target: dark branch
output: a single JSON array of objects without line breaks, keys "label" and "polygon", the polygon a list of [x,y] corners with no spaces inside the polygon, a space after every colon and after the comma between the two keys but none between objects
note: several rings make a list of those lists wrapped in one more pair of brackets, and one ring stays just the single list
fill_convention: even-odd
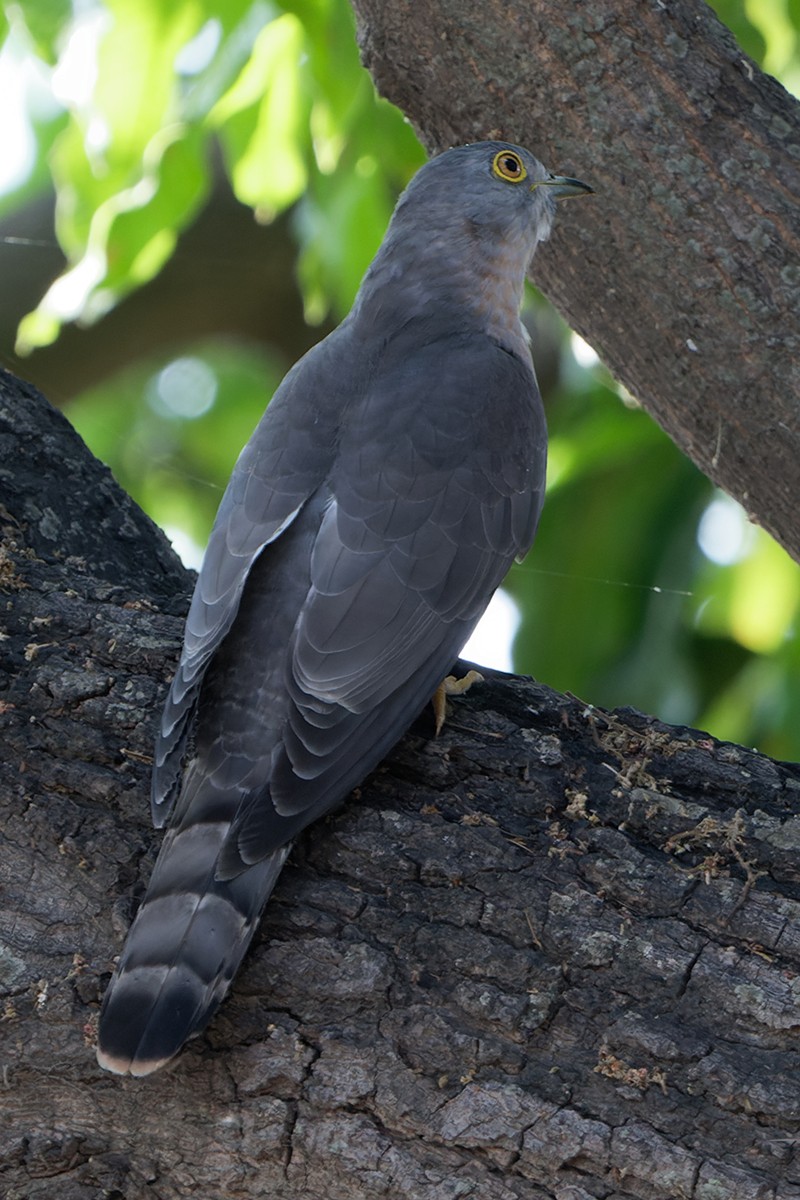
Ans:
[{"label": "dark branch", "polygon": [[[157,843],[146,814],[151,723],[175,659],[188,584],[155,531],[39,396],[5,377],[0,402],[0,441],[3,447],[0,704],[4,751],[0,765],[0,1096],[0,1179],[4,1196],[71,1200],[234,1195],[294,1200],[472,1195],[492,1200],[595,1197],[798,1197],[793,1159],[799,1120],[797,1027],[800,1022],[799,771],[690,730],[669,728],[631,711],[603,713],[524,679],[497,678],[454,703],[442,736],[433,740],[427,715],[341,812],[304,836],[269,908],[260,940],[210,1031],[163,1073],[143,1082],[114,1080],[96,1069],[92,1045],[98,1002]],[[164,578],[173,579],[178,599],[165,600]]]}]

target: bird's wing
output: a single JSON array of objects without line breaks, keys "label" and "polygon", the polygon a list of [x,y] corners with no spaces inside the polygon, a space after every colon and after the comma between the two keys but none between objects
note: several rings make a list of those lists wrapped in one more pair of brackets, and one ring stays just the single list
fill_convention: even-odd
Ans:
[{"label": "bird's wing", "polygon": [[294,630],[287,682],[291,702],[281,750],[275,758],[268,791],[245,802],[231,830],[221,870],[232,873],[264,856],[337,801],[380,761],[427,701],[453,662],[511,563],[529,548],[540,512],[544,488],[546,433],[532,368],[487,338],[471,336],[430,344],[378,374],[368,395],[346,423],[330,483],[332,499],[322,518],[311,556],[311,584]]},{"label": "bird's wing", "polygon": [[325,353],[321,342],[290,371],[273,398],[261,422],[238,459],[216,517],[187,616],[181,657],[166,701],[156,740],[152,784],[152,809],[155,826],[163,826],[171,814],[179,787],[184,746],[202,680],[210,661],[234,622],[249,572],[264,547],[277,539],[291,525],[330,467],[332,429],[325,429],[325,413],[310,413],[304,394],[315,389]]}]

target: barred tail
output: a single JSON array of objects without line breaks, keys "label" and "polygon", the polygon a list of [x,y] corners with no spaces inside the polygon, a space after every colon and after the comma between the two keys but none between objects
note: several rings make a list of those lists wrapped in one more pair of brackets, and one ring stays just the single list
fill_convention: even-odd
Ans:
[{"label": "barred tail", "polygon": [[221,880],[215,877],[220,851],[231,824],[229,820],[190,821],[189,814],[166,835],[144,900],[130,930],[119,964],[103,1001],[99,1025],[97,1057],[100,1066],[115,1073],[142,1076],[157,1070],[173,1057],[189,1037],[203,1029],[224,996],[240,964],[291,847],[284,846],[234,878]]}]

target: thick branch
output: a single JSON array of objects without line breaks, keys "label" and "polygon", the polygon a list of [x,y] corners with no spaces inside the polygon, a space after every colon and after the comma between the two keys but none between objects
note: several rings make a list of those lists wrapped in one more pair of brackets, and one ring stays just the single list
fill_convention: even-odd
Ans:
[{"label": "thick branch", "polygon": [[697,0],[644,4],[599,0],[566,7],[555,0],[517,0],[500,6],[488,0],[425,0],[387,4],[376,0],[354,0],[364,57],[381,91],[405,110],[431,149],[496,135],[526,144],[552,169],[578,175],[595,185],[598,196],[570,212],[564,205],[552,245],[536,256],[536,280],[620,379],[703,471],[743,503],[748,512],[800,560],[796,499],[800,488],[800,269],[800,151],[797,102],[744,56],[707,6]]},{"label": "thick branch", "polygon": [[[800,1024],[799,771],[689,730],[668,728],[630,711],[605,714],[525,680],[499,678],[452,705],[451,720],[436,740],[426,716],[343,811],[304,836],[267,912],[261,938],[211,1029],[167,1071],[146,1081],[121,1081],[97,1070],[92,1047],[98,1002],[158,840],[148,826],[147,782],[151,724],[176,655],[181,622],[163,599],[165,577],[180,578],[157,533],[39,397],[5,377],[0,392],[0,437],[6,454],[2,511],[0,705],[4,751],[0,765],[0,1194],[13,1200],[225,1196],[310,1200],[478,1196],[492,1200],[588,1200],[592,1196],[790,1199],[799,1195],[793,1149],[800,1124],[796,1030]],[[64,556],[57,543],[83,522],[96,559]]]}]

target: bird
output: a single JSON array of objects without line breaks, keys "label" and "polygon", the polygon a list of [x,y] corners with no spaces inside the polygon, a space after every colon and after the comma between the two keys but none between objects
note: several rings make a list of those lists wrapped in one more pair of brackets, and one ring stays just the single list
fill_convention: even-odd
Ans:
[{"label": "bird", "polygon": [[383,241],[344,321],[289,370],[236,463],[213,526],[186,620],[182,652],[157,731],[152,779],[152,815],[157,828],[168,826],[153,872],[103,1000],[99,1020],[97,1061],[110,1072],[139,1077],[163,1067],[209,1022],[235,976],[294,841],[303,828],[341,803],[376,767],[430,701],[514,560],[525,556],[533,541],[544,498],[547,432],[528,339],[519,316],[525,276],[537,245],[548,237],[558,200],[594,190],[580,180],[551,174],[526,148],[496,139],[450,148],[421,166],[399,199]]}]

